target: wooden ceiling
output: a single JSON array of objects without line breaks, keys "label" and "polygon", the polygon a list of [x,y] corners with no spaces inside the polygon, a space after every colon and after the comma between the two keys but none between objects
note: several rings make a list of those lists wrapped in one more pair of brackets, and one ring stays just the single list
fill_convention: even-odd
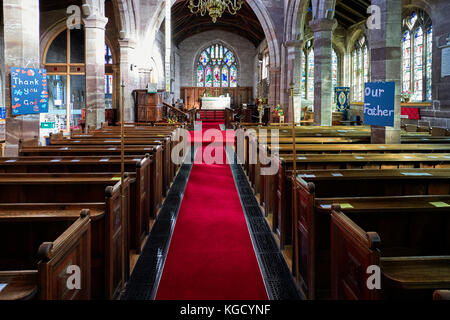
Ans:
[{"label": "wooden ceiling", "polygon": [[367,14],[367,10],[370,4],[371,0],[337,0],[336,5],[335,16],[338,21],[343,27],[347,28],[368,18],[369,14]]},{"label": "wooden ceiling", "polygon": [[66,9],[70,6],[72,5],[76,5],[81,6],[82,4],[82,0],[39,0],[40,11],[43,12]]},{"label": "wooden ceiling", "polygon": [[187,38],[206,31],[215,30],[221,30],[233,33],[241,36],[247,39],[255,45],[255,47],[261,43],[265,37],[262,27],[258,19],[249,5],[245,2],[242,8],[236,15],[232,15],[227,12],[222,17],[218,19],[216,23],[213,23],[209,15],[202,16],[192,14],[188,8],[189,0],[179,0],[172,8],[172,32],[174,40],[177,45]]}]

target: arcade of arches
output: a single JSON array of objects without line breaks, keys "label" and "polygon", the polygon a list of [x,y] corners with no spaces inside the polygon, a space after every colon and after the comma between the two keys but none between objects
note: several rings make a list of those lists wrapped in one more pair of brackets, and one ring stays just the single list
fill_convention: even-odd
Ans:
[{"label": "arcade of arches", "polygon": [[[126,121],[126,169],[133,168],[132,180],[139,184],[133,156],[148,162],[148,169],[153,174],[141,179],[142,191],[148,186],[153,194],[147,199],[130,206],[131,210],[152,210],[151,222],[143,219],[144,238],[134,239],[132,231],[120,234],[132,245],[146,238],[157,216],[164,213],[163,198],[173,199],[170,187],[183,172],[183,166],[169,163],[169,140],[173,138],[171,129],[183,127],[195,132],[197,120],[203,120],[203,129],[222,129],[215,141],[235,142],[227,133],[237,128],[253,129],[263,125],[271,130],[294,122],[297,127],[279,139],[282,146],[270,150],[279,152],[284,160],[277,163],[287,179],[261,177],[262,165],[225,166],[221,167],[194,165],[179,207],[179,214],[163,273],[151,283],[160,289],[134,296],[124,284],[107,293],[107,297],[228,299],[236,281],[232,268],[246,285],[233,299],[276,299],[267,289],[271,280],[262,266],[264,258],[253,252],[255,238],[248,237],[247,228],[255,218],[243,215],[254,209],[263,210],[272,238],[288,264],[288,280],[294,278],[291,298],[299,293],[306,298],[330,297],[349,298],[352,284],[341,292],[322,291],[310,273],[317,260],[296,266],[303,257],[318,259],[311,251],[317,239],[305,243],[298,225],[306,221],[292,221],[297,215],[295,206],[281,196],[281,189],[292,187],[291,174],[294,169],[365,169],[378,176],[377,169],[411,170],[410,174],[378,174],[385,184],[395,181],[404,188],[388,196],[417,195],[399,175],[406,179],[435,174],[413,170],[447,169],[450,122],[450,0],[245,0],[236,15],[226,12],[213,24],[211,17],[192,14],[187,0],[2,0],[0,20],[0,138],[4,160],[0,162],[0,191],[5,168],[23,157],[33,155],[40,161],[55,157],[49,165],[62,167],[65,161],[83,164],[83,157],[103,157],[99,162],[119,161],[119,154],[111,153],[118,145],[120,120]],[[392,126],[364,126],[366,83],[395,82]],[[12,82],[20,68],[42,69],[45,88],[30,105],[22,105],[23,81]],[[230,276],[230,282],[216,274],[211,275],[225,289],[216,295],[211,283],[195,283],[196,277],[176,266],[195,264],[195,259],[213,261],[218,271]],[[348,154],[364,149],[377,145],[407,154],[411,162],[402,162],[396,154],[363,166]],[[438,196],[429,190],[448,196],[448,179],[435,185],[419,180],[421,196]],[[209,252],[206,257],[198,254],[205,243],[219,251],[218,246],[225,246],[224,254],[236,254],[226,263]],[[318,184],[314,210],[320,212],[320,198],[328,198],[315,178],[324,172],[309,172],[305,177]],[[222,234],[219,227],[211,222],[206,209],[217,208],[217,214],[230,229]],[[139,271],[149,255],[138,256],[145,248],[137,246],[129,265]],[[318,158],[329,152],[326,163],[312,165],[301,156],[295,166],[297,151]],[[447,238],[431,237],[441,245],[429,255],[441,256],[449,247]],[[427,211],[432,204],[447,208],[450,200],[438,198],[427,202]],[[429,142],[440,143],[434,158],[421,154],[434,149],[425,146]],[[202,150],[211,137],[202,138],[188,136]],[[354,185],[344,185],[350,190],[365,189],[365,185],[355,178]],[[431,240],[422,247],[400,252],[420,252],[433,245]],[[332,172],[328,189],[337,189],[331,180],[346,173]],[[231,159],[230,153],[212,153],[215,158]],[[421,220],[410,216],[411,232]],[[449,227],[448,210],[442,214],[442,223]],[[44,112],[36,113],[39,98],[45,105]],[[199,290],[179,289],[180,281]],[[140,222],[130,217],[130,227],[139,228]],[[214,184],[207,177],[220,176],[220,183]],[[162,224],[177,219],[170,212]],[[102,172],[119,169],[118,162]],[[39,172],[60,172],[52,169],[33,169]],[[192,259],[179,255],[184,249],[191,255]],[[231,240],[227,238],[231,233],[244,235]],[[393,228],[401,228],[399,219],[392,222]],[[250,134],[249,143],[262,137]],[[145,142],[150,145],[151,154],[143,149]],[[35,111],[19,114],[26,106]],[[363,156],[383,158],[366,151]],[[356,298],[374,298],[370,293]],[[24,75],[35,75],[33,71],[22,71]],[[256,204],[245,207],[245,199]],[[3,212],[0,204],[0,232]],[[243,190],[252,191],[251,195],[242,195]],[[450,290],[449,271],[445,275]],[[125,259],[114,252],[114,259]],[[211,243],[207,235],[217,236]],[[29,142],[34,147],[25,153]],[[68,164],[65,173],[73,173]],[[110,276],[112,282],[121,275]],[[352,150],[353,144],[364,145]],[[368,196],[362,190],[358,197]],[[194,272],[203,272],[203,265]],[[237,181],[249,183],[242,187]]]}]

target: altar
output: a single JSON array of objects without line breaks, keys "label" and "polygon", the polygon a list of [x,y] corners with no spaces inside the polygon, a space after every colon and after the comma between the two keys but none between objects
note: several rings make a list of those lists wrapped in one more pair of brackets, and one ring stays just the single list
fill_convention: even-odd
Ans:
[{"label": "altar", "polygon": [[223,110],[231,107],[231,98],[229,97],[202,97],[201,100],[201,109],[204,110]]}]

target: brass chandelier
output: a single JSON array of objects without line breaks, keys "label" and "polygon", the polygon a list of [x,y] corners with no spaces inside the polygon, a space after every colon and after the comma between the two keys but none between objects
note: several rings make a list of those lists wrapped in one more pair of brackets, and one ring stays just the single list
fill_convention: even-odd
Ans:
[{"label": "brass chandelier", "polygon": [[226,10],[231,14],[234,15],[241,9],[243,4],[243,0],[190,0],[189,9],[194,14],[200,14],[201,16],[205,16],[207,12],[208,12],[212,19],[213,23],[216,23],[217,19],[221,17]]}]

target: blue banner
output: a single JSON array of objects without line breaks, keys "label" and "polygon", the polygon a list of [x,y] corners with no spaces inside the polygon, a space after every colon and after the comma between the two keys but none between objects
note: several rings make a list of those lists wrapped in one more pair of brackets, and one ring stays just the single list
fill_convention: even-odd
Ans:
[{"label": "blue banner", "polygon": [[335,102],[337,107],[337,111],[342,111],[350,109],[349,99],[350,95],[350,88],[348,87],[336,87],[335,90]]},{"label": "blue banner", "polygon": [[367,125],[381,126],[388,127],[386,126],[394,127],[395,105],[395,82],[373,82],[371,83],[366,83],[364,93],[364,124]]},{"label": "blue banner", "polygon": [[48,112],[47,71],[44,69],[35,69],[12,67],[11,72],[12,116],[20,115],[46,113]]}]

